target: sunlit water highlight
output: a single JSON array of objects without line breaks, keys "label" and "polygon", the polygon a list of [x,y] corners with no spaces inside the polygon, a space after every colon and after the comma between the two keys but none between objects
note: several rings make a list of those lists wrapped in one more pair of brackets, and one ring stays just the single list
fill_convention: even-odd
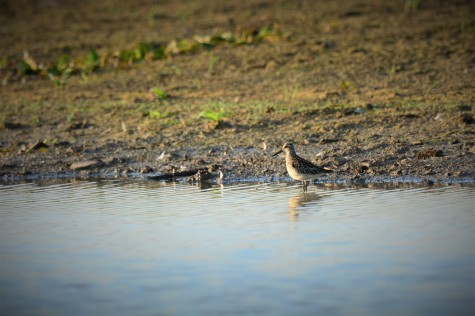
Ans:
[{"label": "sunlit water highlight", "polygon": [[300,186],[284,184],[241,184],[200,189],[195,186],[147,181],[70,181],[63,182],[35,183],[0,186],[1,263],[0,294],[0,314],[8,315],[274,315],[475,315],[475,186],[465,185],[384,189],[311,187],[307,195],[302,195]]}]

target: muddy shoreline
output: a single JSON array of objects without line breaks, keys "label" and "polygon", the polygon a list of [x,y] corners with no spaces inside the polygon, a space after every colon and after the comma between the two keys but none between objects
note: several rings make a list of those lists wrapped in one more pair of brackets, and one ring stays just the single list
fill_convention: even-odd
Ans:
[{"label": "muddy shoreline", "polygon": [[[233,148],[216,146],[209,148],[192,148],[170,151],[136,149],[111,152],[99,151],[90,151],[64,159],[63,155],[49,154],[45,152],[25,154],[2,166],[1,183],[9,183],[27,180],[84,178],[133,179],[173,181],[192,183],[228,183],[246,181],[272,182],[277,181],[292,181],[287,174],[283,157],[270,157],[275,150],[268,149],[263,143],[261,148]],[[450,144],[435,147],[443,149],[425,148],[421,143],[410,146],[372,144],[381,151],[374,149],[365,152],[360,148],[354,146],[337,149],[335,145],[330,148],[317,144],[315,145],[299,146],[303,156],[320,165],[331,168],[334,172],[317,180],[317,183],[345,183],[358,184],[381,183],[420,183],[430,185],[437,183],[471,183],[475,182],[473,159],[473,153],[467,152],[460,154],[463,144]],[[312,160],[308,148],[321,148]],[[201,178],[194,175],[199,171],[210,172],[206,177]],[[346,151],[354,152],[353,156],[340,154]],[[401,151],[406,152],[402,156],[398,155]],[[35,149],[42,152],[46,149]],[[165,176],[163,179],[156,176]]]}]

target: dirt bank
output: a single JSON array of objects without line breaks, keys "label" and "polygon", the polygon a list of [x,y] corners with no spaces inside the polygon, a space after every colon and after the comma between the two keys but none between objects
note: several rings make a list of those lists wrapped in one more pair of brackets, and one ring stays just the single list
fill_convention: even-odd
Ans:
[{"label": "dirt bank", "polygon": [[157,4],[152,1],[135,2],[112,0],[100,2],[40,1],[25,4],[21,1],[5,1],[1,3],[0,90],[0,174],[3,179],[50,175],[96,174],[125,176],[136,173],[158,174],[203,168],[222,171],[227,179],[285,177],[283,158],[269,158],[285,142],[292,141],[302,156],[336,171],[326,179],[388,178],[405,177],[444,179],[475,179],[475,76],[475,8],[472,1],[396,1],[392,3],[371,0],[326,2],[245,0],[237,2],[203,1],[180,3],[165,1]]}]

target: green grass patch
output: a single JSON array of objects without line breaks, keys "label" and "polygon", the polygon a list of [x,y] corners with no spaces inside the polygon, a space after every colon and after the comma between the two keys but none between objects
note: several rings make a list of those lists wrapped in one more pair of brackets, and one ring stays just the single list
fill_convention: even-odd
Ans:
[{"label": "green grass patch", "polygon": [[218,102],[214,103],[214,102],[210,104],[203,110],[198,114],[198,117],[206,119],[214,122],[218,124],[220,124],[224,118],[229,114],[226,110],[226,104],[221,102]]},{"label": "green grass patch", "polygon": [[[260,28],[238,28],[234,33],[226,32],[220,34],[200,36],[196,35],[190,38],[176,39],[166,43],[143,42],[130,49],[125,49],[113,52],[106,52],[101,55],[94,49],[90,49],[86,55],[82,57],[74,58],[69,55],[62,54],[57,61],[53,63],[49,63],[42,61],[36,61],[26,50],[22,59],[11,62],[8,58],[4,57],[0,60],[0,69],[11,67],[16,67],[17,74],[26,75],[39,75],[44,78],[49,78],[56,86],[64,86],[66,80],[69,76],[79,74],[86,74],[110,67],[115,68],[123,66],[130,66],[135,63],[145,61],[169,58],[174,55],[194,53],[202,49],[211,49],[223,43],[227,43],[233,46],[258,44],[263,41],[269,41],[274,42],[279,41],[282,37],[281,32],[278,26],[275,25],[271,26],[264,26]],[[214,66],[218,59],[211,53],[208,65],[208,75],[211,75]]]},{"label": "green grass patch", "polygon": [[169,98],[171,96],[163,90],[159,88],[155,87],[150,90],[154,95],[156,97],[160,99],[161,100],[165,100]]}]

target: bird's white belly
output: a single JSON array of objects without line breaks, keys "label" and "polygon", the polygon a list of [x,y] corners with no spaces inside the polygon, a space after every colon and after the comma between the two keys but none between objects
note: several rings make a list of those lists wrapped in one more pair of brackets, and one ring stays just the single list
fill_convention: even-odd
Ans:
[{"label": "bird's white belly", "polygon": [[296,172],[294,168],[291,168],[287,167],[287,170],[289,174],[293,179],[301,181],[313,180],[317,178],[317,175],[309,174],[303,174]]}]

